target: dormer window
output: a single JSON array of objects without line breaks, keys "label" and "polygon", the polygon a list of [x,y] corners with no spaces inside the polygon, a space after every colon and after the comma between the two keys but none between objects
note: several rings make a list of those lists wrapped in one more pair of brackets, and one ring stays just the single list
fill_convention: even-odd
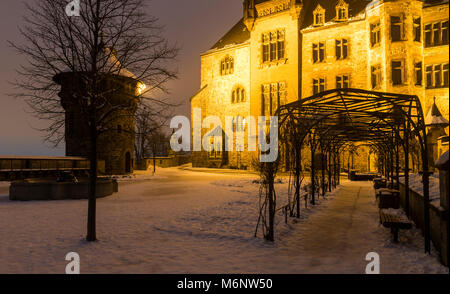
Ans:
[{"label": "dormer window", "polygon": [[348,5],[344,0],[340,0],[336,6],[336,19],[339,21],[344,21],[348,20]]},{"label": "dormer window", "polygon": [[320,26],[324,25],[325,21],[325,9],[319,4],[316,8],[313,13],[314,17],[314,26]]}]

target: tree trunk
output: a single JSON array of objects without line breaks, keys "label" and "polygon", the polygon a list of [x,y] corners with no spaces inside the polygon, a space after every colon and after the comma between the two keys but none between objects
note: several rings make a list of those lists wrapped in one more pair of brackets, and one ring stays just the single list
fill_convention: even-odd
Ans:
[{"label": "tree trunk", "polygon": [[96,128],[95,119],[91,119],[90,134],[91,140],[90,165],[89,189],[88,204],[88,214],[87,231],[87,235],[86,240],[90,242],[98,240],[96,238],[96,194],[97,172],[97,132]]}]

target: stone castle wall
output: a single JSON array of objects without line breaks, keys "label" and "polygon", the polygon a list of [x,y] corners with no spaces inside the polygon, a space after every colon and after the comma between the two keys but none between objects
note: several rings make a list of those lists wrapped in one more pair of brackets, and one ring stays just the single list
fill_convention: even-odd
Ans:
[{"label": "stone castle wall", "polygon": [[[283,82],[286,87],[286,103],[295,101],[300,97],[304,98],[313,95],[313,79],[325,78],[325,90],[336,88],[336,75],[349,75],[349,87],[377,91],[417,95],[422,103],[425,117],[432,104],[434,97],[445,118],[449,119],[449,87],[426,89],[426,65],[449,63],[448,45],[424,47],[424,25],[437,21],[448,20],[448,4],[430,5],[418,0],[372,1],[363,12],[345,21],[332,21],[320,26],[303,27],[303,22],[312,16],[306,15],[306,9],[295,1],[276,0],[256,4],[256,13],[252,13],[250,19],[248,11],[244,8],[244,22],[250,32],[249,40],[240,44],[232,44],[222,50],[211,50],[202,55],[201,72],[201,91],[191,99],[191,109],[198,107],[202,109],[202,116],[215,115],[222,117],[226,115],[243,116],[250,114],[256,117],[262,114],[262,85]],[[263,35],[274,30],[283,30],[285,34],[285,58],[274,62],[264,63],[262,53]],[[221,160],[209,158],[207,152],[193,152],[193,166],[221,166]],[[230,93],[237,83],[244,86],[249,96],[245,104],[230,104]],[[400,16],[403,22],[402,41],[393,41],[391,37],[391,16]],[[235,70],[233,75],[220,76],[220,61],[227,55],[235,56]],[[348,39],[348,58],[340,60],[336,58],[335,42],[339,39]],[[313,63],[312,43],[325,42],[325,61]],[[393,85],[392,68],[392,61],[402,61],[402,84]],[[380,22],[380,43],[371,47],[370,37],[371,25]],[[381,80],[379,86],[372,88],[371,69],[374,65],[381,65]],[[229,154],[229,158],[235,158],[236,163],[243,158],[248,162],[243,166],[249,166],[256,153],[249,152],[241,154]],[[420,42],[414,40],[414,21],[417,17],[421,19],[421,38]],[[415,66],[418,62],[422,62],[422,84],[417,86]],[[366,158],[365,154],[360,165],[364,166]]]},{"label": "stone castle wall", "polygon": [[[110,89],[119,89],[114,91],[104,91],[109,93],[108,99],[111,107],[117,106],[121,106],[121,110],[116,110],[107,115],[100,134],[97,141],[97,156],[99,160],[104,161],[105,166],[104,170],[106,174],[125,174],[133,172],[134,145],[135,139],[135,121],[134,116],[138,102],[137,85],[138,81],[125,77],[110,75],[104,85]],[[83,116],[77,101],[72,95],[79,92],[77,88],[79,84],[78,80],[74,74],[67,73],[60,76],[58,80],[62,87],[60,94],[62,107],[65,109],[65,130],[66,152],[66,156],[76,156],[89,157],[90,143],[89,128],[86,122],[86,116]],[[103,113],[110,111],[110,107],[106,107]]]}]

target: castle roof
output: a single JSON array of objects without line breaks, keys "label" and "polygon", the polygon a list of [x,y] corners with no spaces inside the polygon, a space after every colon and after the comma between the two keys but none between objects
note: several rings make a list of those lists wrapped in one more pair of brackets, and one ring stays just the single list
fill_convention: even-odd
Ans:
[{"label": "castle roof", "polygon": [[425,0],[424,3],[424,7],[435,6],[435,5],[448,4],[449,2],[449,0]]},{"label": "castle roof", "polygon": [[106,63],[104,67],[109,73],[130,78],[137,79],[137,77],[127,69],[123,66],[117,57],[117,53],[113,50],[107,47],[105,47],[104,52],[104,54],[107,59]]},{"label": "castle roof", "polygon": [[[105,46],[102,52],[102,56],[98,62],[98,66],[101,72],[107,74],[133,79],[140,82],[140,87],[143,89],[147,88],[147,86],[144,82],[139,80],[135,75],[122,65],[117,57],[117,53],[115,50]],[[54,76],[53,79],[56,83],[61,84],[63,79],[68,76],[69,76],[75,72],[69,68],[67,68]],[[81,73],[76,71],[75,71],[77,73]]]},{"label": "castle roof", "polygon": [[[130,78],[137,79],[137,77],[122,65],[117,56],[116,52],[108,47],[105,47],[102,51],[102,55],[98,62],[98,67],[102,72],[111,74]],[[60,73],[70,73],[74,70],[67,68]]]},{"label": "castle roof", "polygon": [[216,50],[221,49],[227,46],[232,45],[242,44],[250,39],[250,33],[245,25],[243,21],[243,19],[242,19],[237,23],[209,50]]},{"label": "castle roof", "polygon": [[[305,11],[305,17],[301,28],[306,28],[313,25],[313,13],[318,5],[325,9],[325,23],[334,21],[336,18],[336,6],[340,0],[303,0],[303,3]],[[228,46],[242,44],[250,39],[250,33],[241,18],[216,44],[209,49],[214,50],[222,49]],[[354,18],[364,12],[368,4],[374,1],[368,0],[344,0],[348,5],[349,19]],[[449,3],[449,0],[424,0],[424,7]],[[272,0],[255,0],[255,4],[260,4]]]},{"label": "castle roof", "polygon": [[[313,25],[313,21],[314,11],[318,5],[325,9],[325,23],[332,21],[336,19],[336,6],[340,0],[307,0],[304,1],[305,17],[302,25],[303,29],[312,25]],[[348,15],[349,19],[358,15],[365,11],[366,6],[372,1],[369,0],[344,0],[348,5]]]}]

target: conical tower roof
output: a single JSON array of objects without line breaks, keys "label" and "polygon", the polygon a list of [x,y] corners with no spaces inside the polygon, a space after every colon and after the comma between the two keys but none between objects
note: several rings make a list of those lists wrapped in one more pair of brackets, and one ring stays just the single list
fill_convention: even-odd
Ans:
[{"label": "conical tower roof", "polygon": [[449,126],[449,121],[443,117],[435,102],[436,98],[434,98],[434,100],[433,104],[428,113],[425,119],[425,125],[428,126],[441,126],[446,127],[444,126]]}]

